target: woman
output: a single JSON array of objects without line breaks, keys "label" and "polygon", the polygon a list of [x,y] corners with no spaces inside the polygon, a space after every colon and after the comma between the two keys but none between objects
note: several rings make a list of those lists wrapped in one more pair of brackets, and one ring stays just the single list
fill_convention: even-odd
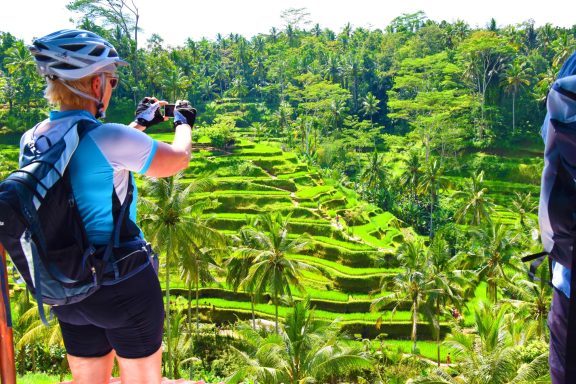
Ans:
[{"label": "woman", "polygon": [[[135,121],[127,125],[98,122],[98,118],[104,117],[114,88],[118,85],[117,67],[128,64],[120,59],[114,47],[100,36],[84,30],[62,30],[35,40],[30,48],[40,72],[47,79],[46,98],[59,109],[50,113],[50,117],[26,133],[21,140],[21,148],[31,144],[41,151],[55,142],[74,124],[79,121],[96,126],[83,137],[68,166],[74,198],[86,230],[89,242],[102,247],[111,242],[116,219],[127,217],[119,226],[121,240],[143,240],[143,236],[136,224],[136,208],[137,192],[133,182],[131,172],[157,177],[171,176],[188,166],[191,149],[191,131],[196,111],[183,101],[177,105],[174,119],[175,135],[171,145],[153,140],[143,132],[147,127],[167,119],[160,114],[159,107],[167,103],[153,98],[145,98],[137,108]],[[122,267],[122,274],[127,278],[114,280],[116,270],[104,270],[111,281],[79,303],[52,308],[60,324],[74,383],[108,383],[115,358],[118,360],[122,383],[159,383],[161,379],[161,347],[164,315],[162,297],[157,275],[147,256],[145,261],[132,257]],[[124,203],[125,215],[119,214]]]}]

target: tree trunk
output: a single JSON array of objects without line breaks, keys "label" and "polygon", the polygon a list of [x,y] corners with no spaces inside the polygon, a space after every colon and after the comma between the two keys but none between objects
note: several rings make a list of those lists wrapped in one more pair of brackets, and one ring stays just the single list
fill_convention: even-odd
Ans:
[{"label": "tree trunk", "polygon": [[515,98],[516,94],[514,91],[512,101],[512,132],[513,136],[514,136],[516,132],[515,125]]},{"label": "tree trunk", "polygon": [[412,353],[415,354],[416,353],[417,345],[417,322],[418,318],[417,317],[418,312],[417,308],[418,306],[418,302],[416,299],[413,303],[412,327],[412,331],[411,336],[413,343],[412,349]]},{"label": "tree trunk", "polygon": [[172,375],[172,353],[170,331],[171,327],[170,318],[170,264],[172,245],[172,235],[170,232],[168,240],[168,246],[166,252],[166,310],[165,308],[166,316],[166,335],[168,359],[168,375],[171,379]]},{"label": "tree trunk", "polygon": [[195,278],[196,288],[196,336],[198,336],[199,330],[199,278],[198,261],[196,261],[196,274]]},{"label": "tree trunk", "polygon": [[191,305],[192,285],[192,280],[190,279],[188,283],[188,327],[188,331],[190,335],[192,334],[192,330],[191,311]]},{"label": "tree trunk", "polygon": [[[437,348],[437,366],[440,367],[440,324],[438,324],[437,335],[436,334]],[[440,303],[438,299],[436,301],[436,315],[439,322],[440,308]]]},{"label": "tree trunk", "polygon": [[253,294],[251,294],[251,303],[252,321],[252,326],[254,330],[256,329],[255,318],[255,299]]},{"label": "tree trunk", "polygon": [[278,299],[279,298],[275,297],[275,327],[277,336],[279,334],[279,330],[278,309]]}]

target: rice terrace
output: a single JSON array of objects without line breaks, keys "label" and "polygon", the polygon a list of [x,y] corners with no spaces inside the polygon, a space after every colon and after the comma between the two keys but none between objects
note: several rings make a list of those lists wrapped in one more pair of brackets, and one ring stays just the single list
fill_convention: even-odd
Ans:
[{"label": "rice terrace", "polygon": [[[138,193],[138,225],[159,256],[159,277],[165,304],[162,367],[164,382],[244,383],[471,383],[475,384],[550,383],[548,313],[552,299],[547,262],[539,267],[532,281],[522,257],[542,251],[538,222],[538,205],[545,150],[539,130],[546,115],[546,97],[563,64],[576,49],[576,26],[535,25],[532,19],[516,25],[500,25],[492,18],[482,28],[459,21],[432,20],[423,12],[399,14],[390,24],[367,29],[346,24],[336,31],[315,23],[305,8],[288,8],[282,14],[283,23],[251,37],[233,33],[171,46],[155,33],[144,42],[135,32],[153,22],[139,17],[136,1],[72,1],[65,5],[77,28],[95,32],[111,42],[130,65],[121,67],[105,121],[129,125],[139,100],[148,95],[171,103],[186,99],[198,112],[192,135],[192,154],[188,167],[174,176],[160,179],[134,174]],[[53,110],[43,96],[44,82],[23,39],[0,26],[0,181],[18,167],[20,137]],[[35,301],[7,259],[16,374],[19,383],[58,383],[72,380],[58,319],[51,316],[48,327],[42,324]],[[172,144],[175,130],[170,119],[144,131],[153,139]],[[114,365],[112,377],[119,377],[119,367]]]}]

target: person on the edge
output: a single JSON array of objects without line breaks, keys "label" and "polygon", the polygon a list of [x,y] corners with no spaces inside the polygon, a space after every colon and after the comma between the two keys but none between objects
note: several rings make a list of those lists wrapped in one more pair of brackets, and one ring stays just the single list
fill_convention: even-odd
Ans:
[{"label": "person on the edge", "polygon": [[[28,145],[34,145],[41,150],[55,142],[78,120],[89,120],[98,126],[83,137],[68,166],[74,196],[91,244],[102,246],[109,243],[119,208],[126,199],[131,198],[122,228],[121,238],[144,242],[144,236],[136,224],[137,191],[132,179],[131,171],[158,178],[170,176],[188,167],[191,150],[191,130],[197,113],[186,101],[178,102],[174,116],[175,135],[171,145],[154,140],[143,132],[149,126],[167,120],[159,111],[159,107],[168,103],[152,97],[143,98],[136,111],[136,120],[128,125],[113,123],[102,123],[96,119],[104,117],[113,92],[119,82],[117,67],[129,64],[119,58],[116,50],[109,42],[92,32],[81,30],[61,30],[35,40],[29,48],[41,73],[47,80],[45,98],[59,110],[51,111],[49,118],[24,134],[21,141],[21,149]],[[103,284],[99,290],[79,303],[52,307],[59,322],[74,383],[81,384],[109,383],[115,357],[118,361],[122,383],[160,383],[164,310],[161,291],[155,267],[149,260],[139,260],[135,258],[123,267],[130,269],[126,279],[110,285]]]}]

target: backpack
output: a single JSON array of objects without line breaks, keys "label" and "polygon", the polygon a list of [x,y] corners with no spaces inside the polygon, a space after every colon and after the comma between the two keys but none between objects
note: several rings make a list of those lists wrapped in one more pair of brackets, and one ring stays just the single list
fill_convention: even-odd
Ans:
[{"label": "backpack", "polygon": [[[99,124],[90,120],[79,120],[72,125],[57,142],[51,143],[49,148],[43,152],[38,151],[33,144],[25,145],[21,152],[21,168],[11,173],[0,185],[0,241],[7,251],[16,269],[37,302],[41,319],[47,325],[43,304],[63,305],[76,303],[93,294],[103,283],[114,283],[130,276],[135,273],[131,265],[113,262],[115,254],[130,255],[144,252],[142,269],[149,263],[152,252],[148,244],[139,239],[128,244],[120,244],[120,230],[126,226],[126,211],[132,200],[133,185],[130,181],[127,195],[116,216],[113,235],[107,245],[97,247],[89,243],[85,228],[75,200],[67,167],[82,138]],[[105,282],[103,278],[108,270],[112,276]]]},{"label": "backpack", "polygon": [[[544,157],[545,162],[542,176],[539,211],[539,220],[541,237],[545,252],[523,259],[535,259],[530,268],[532,278],[538,265],[548,255],[549,263],[555,262],[563,266],[563,271],[570,270],[568,307],[564,309],[561,303],[558,310],[554,311],[554,303],[552,309],[556,318],[554,328],[564,328],[566,334],[562,344],[564,350],[560,350],[561,343],[557,340],[551,340],[551,346],[562,360],[554,363],[562,366],[564,383],[576,382],[576,180],[576,52],[563,64],[557,79],[552,86],[547,97],[547,114],[542,127],[542,135],[545,144]],[[557,291],[554,295],[564,295],[566,291]],[[552,275],[553,268],[551,264],[550,269]],[[552,367],[552,354],[550,361]]]},{"label": "backpack", "polygon": [[559,76],[550,89],[547,100],[547,115],[541,130],[545,145],[544,157],[545,163],[542,178],[539,211],[539,221],[542,241],[544,249],[551,259],[568,269],[572,269],[572,256],[576,239],[576,172],[576,76],[571,69],[576,60],[573,56],[565,65]]}]

